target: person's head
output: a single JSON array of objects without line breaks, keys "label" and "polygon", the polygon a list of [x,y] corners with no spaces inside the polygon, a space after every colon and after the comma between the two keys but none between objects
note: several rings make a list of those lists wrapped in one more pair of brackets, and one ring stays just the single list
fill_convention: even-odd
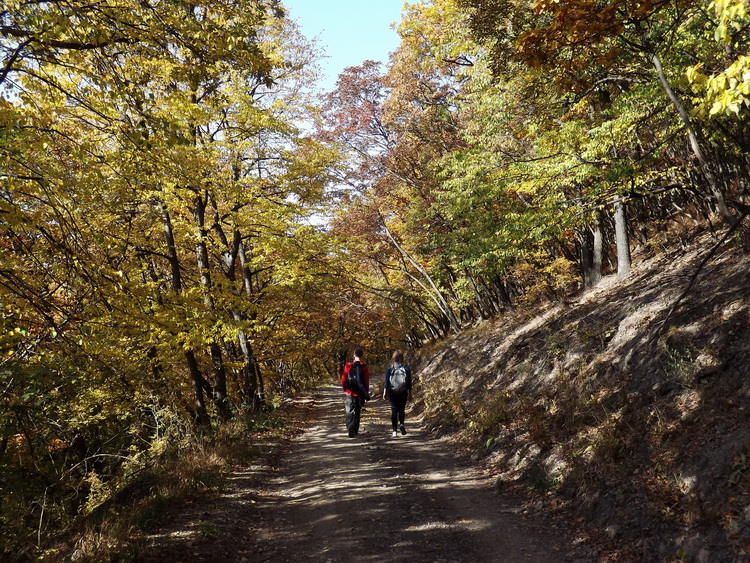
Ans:
[{"label": "person's head", "polygon": [[401,350],[395,350],[393,354],[391,359],[391,363],[394,364],[399,363],[399,364],[403,363],[403,354]]},{"label": "person's head", "polygon": [[364,355],[364,352],[362,348],[361,347],[357,347],[354,351],[354,357],[357,359],[362,360]]}]

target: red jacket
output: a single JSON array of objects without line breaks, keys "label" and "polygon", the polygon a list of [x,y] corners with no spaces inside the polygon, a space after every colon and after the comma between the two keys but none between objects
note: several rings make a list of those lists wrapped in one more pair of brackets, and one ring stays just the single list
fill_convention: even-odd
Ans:
[{"label": "red jacket", "polygon": [[[353,396],[358,396],[357,393],[352,392],[346,387],[346,383],[348,376],[348,374],[351,368],[353,362],[348,362],[345,366],[342,373],[341,378],[341,384],[346,394]],[[363,371],[363,376],[364,380],[363,383],[365,388],[369,390],[369,370],[366,364],[362,363]]]}]

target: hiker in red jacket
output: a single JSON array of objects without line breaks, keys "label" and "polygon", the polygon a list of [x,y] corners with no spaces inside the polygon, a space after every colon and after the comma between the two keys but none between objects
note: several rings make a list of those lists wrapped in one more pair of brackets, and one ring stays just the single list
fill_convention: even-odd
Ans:
[{"label": "hiker in red jacket", "polygon": [[346,394],[345,401],[346,425],[349,437],[354,437],[359,430],[361,406],[370,399],[369,390],[369,370],[367,365],[363,361],[364,351],[359,347],[354,350],[354,361],[346,363],[341,376],[341,384]]}]

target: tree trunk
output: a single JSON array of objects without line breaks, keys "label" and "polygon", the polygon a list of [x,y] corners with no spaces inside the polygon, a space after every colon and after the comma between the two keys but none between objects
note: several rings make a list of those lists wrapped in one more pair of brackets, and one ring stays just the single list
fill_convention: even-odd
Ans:
[{"label": "tree trunk", "polygon": [[581,253],[582,271],[584,279],[584,284],[587,289],[592,289],[601,281],[602,275],[603,249],[603,239],[601,227],[601,215],[597,212],[595,214],[593,223],[584,225],[584,230],[581,236]]},{"label": "tree trunk", "polygon": [[195,417],[196,422],[201,425],[207,425],[211,422],[207,413],[206,408],[204,394],[204,389],[207,393],[212,394],[213,390],[201,373],[194,352],[188,349],[184,354],[191,376],[192,383],[194,394],[194,402],[196,410]]},{"label": "tree trunk", "polygon": [[631,259],[629,239],[627,227],[626,208],[625,204],[622,200],[621,196],[616,196],[614,203],[614,213],[615,235],[617,254],[617,274],[618,278],[622,278],[626,276],[631,267]]},{"label": "tree trunk", "polygon": [[[223,255],[224,259],[223,270],[226,278],[234,284],[236,280],[236,269],[238,262],[238,256],[243,278],[243,286],[249,297],[251,297],[252,285],[250,281],[249,271],[246,267],[246,260],[245,249],[241,233],[238,229],[234,229],[231,244],[219,221],[218,213],[214,205],[214,229],[224,245]],[[242,391],[244,402],[254,410],[260,407],[260,403],[258,394],[257,377],[252,347],[243,329],[237,328],[237,340],[243,360],[242,374],[243,373]],[[238,324],[247,319],[247,314],[233,306],[231,310],[232,317]]]},{"label": "tree trunk", "polygon": [[722,192],[719,186],[715,175],[710,165],[703,152],[699,142],[698,135],[695,129],[688,113],[683,106],[672,89],[667,80],[658,55],[653,54],[652,61],[656,69],[659,80],[670,100],[677,110],[680,117],[688,133],[691,148],[700,165],[705,177],[708,182],[710,190],[722,215],[729,224],[733,226],[737,223],[737,219],[730,211],[727,206]]},{"label": "tree trunk", "polygon": [[[208,424],[210,421],[206,409],[204,393],[204,388],[208,385],[201,373],[196,359],[193,350],[186,350],[184,354],[191,378],[192,385],[194,393],[195,415],[196,422],[200,424]],[[170,216],[164,204],[160,201],[158,207],[161,213],[165,238],[167,246],[167,255],[172,274],[172,288],[176,293],[180,293],[182,289],[181,271],[176,249],[175,239]]]},{"label": "tree trunk", "polygon": [[[196,257],[200,275],[200,281],[204,291],[204,303],[210,312],[215,311],[215,304],[211,293],[212,285],[208,252],[206,244],[205,215],[206,202],[200,195],[196,195],[194,202],[194,214],[198,239],[196,246]],[[209,345],[212,362],[213,388],[213,400],[223,418],[227,418],[230,414],[228,403],[226,380],[226,371],[224,367],[222,351],[220,345],[214,340]]]},{"label": "tree trunk", "polygon": [[470,280],[474,292],[476,305],[479,316],[482,320],[485,320],[492,317],[491,309],[487,308],[482,289],[478,285],[468,269],[464,269],[464,275]]},{"label": "tree trunk", "polygon": [[260,364],[254,356],[253,361],[253,369],[255,373],[258,387],[257,391],[258,403],[261,405],[265,404],[265,397],[264,382],[262,372],[260,368]]},{"label": "tree trunk", "polygon": [[437,306],[445,316],[453,332],[457,334],[460,332],[460,324],[452,308],[447,301],[425,269],[417,263],[395,239],[385,223],[385,220],[381,218],[381,224],[384,228],[389,239],[402,256],[423,276],[425,283],[413,275],[405,269],[404,272],[412,279],[430,296]]},{"label": "tree trunk", "polygon": [[[248,398],[254,409],[264,404],[262,375],[257,365],[252,346],[243,331],[240,331],[240,338],[244,340],[245,346],[241,342],[240,344],[247,363],[245,375],[246,379],[246,390]],[[244,241],[241,241],[238,248],[238,252],[242,275],[243,286],[248,299],[254,299],[252,280],[252,275],[249,265]]]},{"label": "tree trunk", "polygon": [[593,250],[592,277],[593,287],[597,285],[601,281],[602,277],[603,249],[602,218],[600,212],[596,212],[593,227]]},{"label": "tree trunk", "polygon": [[[243,329],[238,329],[237,338],[243,362],[242,372],[243,374],[243,380],[242,391],[245,398],[245,402],[255,410],[260,406],[257,382],[257,375],[255,369],[255,361],[252,346]],[[244,315],[238,311],[232,311],[236,321],[240,322],[244,319]]]},{"label": "tree trunk", "polygon": [[507,286],[505,281],[499,275],[495,275],[491,281],[491,283],[499,305],[508,307],[512,305],[512,296],[511,292]]}]

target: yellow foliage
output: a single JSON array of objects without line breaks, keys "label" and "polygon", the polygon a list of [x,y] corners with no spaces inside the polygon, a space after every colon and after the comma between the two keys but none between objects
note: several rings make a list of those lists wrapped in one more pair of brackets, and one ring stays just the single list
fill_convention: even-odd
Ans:
[{"label": "yellow foliage", "polygon": [[580,281],[576,265],[564,257],[557,257],[550,259],[543,251],[536,251],[516,264],[512,271],[524,288],[524,293],[520,300],[529,303],[537,302],[541,299],[554,300],[568,294]]},{"label": "yellow foliage", "polygon": [[[693,100],[698,117],[715,116],[736,116],[750,108],[750,57],[744,54],[739,54],[734,61],[722,70],[708,75],[703,73],[701,64],[688,67],[685,75],[699,96]],[[718,19],[715,38],[718,42],[728,45],[734,41],[733,32],[738,31],[750,23],[747,11],[747,4],[745,0],[714,0],[710,5],[714,10]]]}]

